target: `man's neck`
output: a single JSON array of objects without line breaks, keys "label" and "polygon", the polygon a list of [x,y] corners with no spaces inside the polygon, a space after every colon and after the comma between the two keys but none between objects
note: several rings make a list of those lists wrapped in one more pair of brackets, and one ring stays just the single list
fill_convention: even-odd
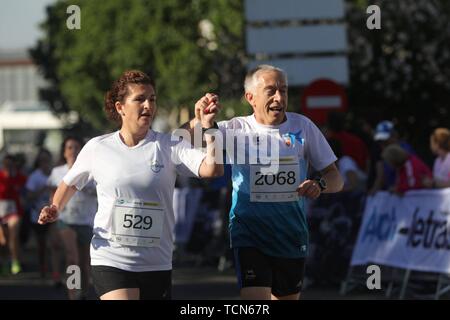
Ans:
[{"label": "man's neck", "polygon": [[270,126],[277,126],[282,124],[287,121],[287,117],[285,113],[283,120],[281,122],[277,123],[267,123],[261,118],[259,118],[254,112],[254,116],[257,123],[261,125]]}]

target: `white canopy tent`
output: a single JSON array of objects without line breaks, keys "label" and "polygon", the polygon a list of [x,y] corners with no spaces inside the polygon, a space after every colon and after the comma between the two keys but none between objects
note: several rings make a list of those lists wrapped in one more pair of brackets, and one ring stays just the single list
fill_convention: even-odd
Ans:
[{"label": "white canopy tent", "polygon": [[[34,143],[33,138],[36,138],[37,133],[41,131],[53,131],[62,129],[68,125],[74,123],[79,119],[77,113],[72,113],[63,118],[56,117],[45,104],[41,102],[28,101],[18,102],[13,102],[7,101],[0,106],[0,151],[4,151],[8,144],[14,143],[19,144],[23,143],[24,137],[31,137],[25,142],[29,145]],[[22,136],[18,143],[14,137],[20,135]],[[9,132],[8,136],[4,133]],[[51,149],[59,147],[58,145]],[[7,136],[11,137],[7,140]],[[21,147],[16,145],[16,148]]]}]

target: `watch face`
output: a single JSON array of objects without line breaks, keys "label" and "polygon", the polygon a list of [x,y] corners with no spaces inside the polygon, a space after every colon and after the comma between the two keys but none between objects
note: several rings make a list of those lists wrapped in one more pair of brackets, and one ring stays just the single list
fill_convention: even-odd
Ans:
[{"label": "watch face", "polygon": [[316,180],[318,183],[321,189],[321,191],[325,190],[326,188],[326,180],[322,178]]}]

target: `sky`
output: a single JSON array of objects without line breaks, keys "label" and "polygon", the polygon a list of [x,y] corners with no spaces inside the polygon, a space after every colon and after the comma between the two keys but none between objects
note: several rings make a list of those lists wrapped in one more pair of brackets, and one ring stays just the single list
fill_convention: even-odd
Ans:
[{"label": "sky", "polygon": [[45,18],[45,7],[50,4],[56,1],[54,0],[0,0],[0,50],[7,50],[24,49],[33,46],[41,34],[38,26]]}]

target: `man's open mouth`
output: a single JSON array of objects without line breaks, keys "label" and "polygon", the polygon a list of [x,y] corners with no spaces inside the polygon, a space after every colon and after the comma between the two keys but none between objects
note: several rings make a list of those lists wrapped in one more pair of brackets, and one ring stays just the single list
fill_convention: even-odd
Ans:
[{"label": "man's open mouth", "polygon": [[271,112],[275,112],[278,113],[282,111],[284,109],[281,107],[277,106],[275,107],[269,107],[269,109]]}]

